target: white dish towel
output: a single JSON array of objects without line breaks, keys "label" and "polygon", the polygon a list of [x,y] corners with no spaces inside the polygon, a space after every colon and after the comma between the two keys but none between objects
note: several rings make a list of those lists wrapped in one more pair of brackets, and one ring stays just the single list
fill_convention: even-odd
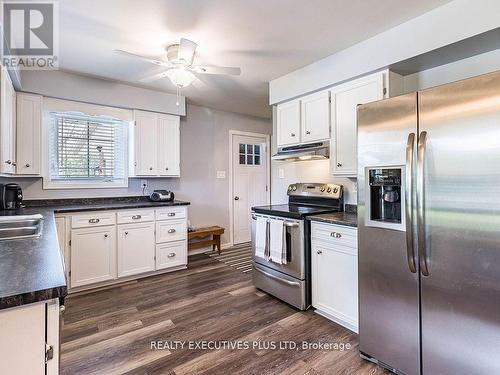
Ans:
[{"label": "white dish towel", "polygon": [[266,259],[266,254],[265,256],[266,251],[267,239],[267,222],[266,218],[261,217],[257,217],[256,221],[255,244],[255,256]]},{"label": "white dish towel", "polygon": [[278,264],[286,264],[286,252],[285,229],[284,224],[282,220],[270,219],[270,260]]}]

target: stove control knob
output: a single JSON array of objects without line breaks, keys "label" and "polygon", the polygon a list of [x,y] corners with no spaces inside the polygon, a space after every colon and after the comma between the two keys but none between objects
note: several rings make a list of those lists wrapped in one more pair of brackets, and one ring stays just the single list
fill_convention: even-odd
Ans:
[{"label": "stove control knob", "polygon": [[295,191],[297,190],[297,186],[295,185],[293,185],[292,190]]},{"label": "stove control knob", "polygon": [[291,185],[288,187],[288,191],[291,191],[292,190],[292,186]]},{"label": "stove control knob", "polygon": [[325,191],[325,187],[321,187],[320,191],[323,192]]},{"label": "stove control knob", "polygon": [[334,195],[335,194],[338,192],[338,188],[334,188],[333,191]]},{"label": "stove control knob", "polygon": [[331,190],[333,190],[329,187],[328,186],[327,192],[330,193],[331,193]]}]

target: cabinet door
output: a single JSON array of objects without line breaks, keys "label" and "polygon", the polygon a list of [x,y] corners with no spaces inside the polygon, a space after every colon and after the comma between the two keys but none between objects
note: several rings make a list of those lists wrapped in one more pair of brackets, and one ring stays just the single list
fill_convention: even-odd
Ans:
[{"label": "cabinet door", "polygon": [[158,122],[158,115],[154,113],[141,111],[134,111],[135,118],[134,139],[135,163],[134,161],[135,171],[135,175],[142,176],[153,176],[158,174],[157,164]]},{"label": "cabinet door", "polygon": [[46,315],[45,308],[45,303],[34,303],[32,304],[6,309],[0,311],[0,330],[1,334],[0,343],[0,374],[19,375],[46,375],[45,356]]},{"label": "cabinet door", "polygon": [[339,86],[331,91],[331,109],[333,128],[331,146],[331,170],[334,175],[351,176],[357,176],[357,105],[383,99],[383,74],[381,74],[374,75]]},{"label": "cabinet door", "polygon": [[118,226],[118,277],[123,277],[155,270],[155,263],[154,259],[155,255],[155,227],[153,222],[136,224],[126,224]]},{"label": "cabinet door", "polygon": [[312,300],[313,306],[330,317],[338,323],[356,332],[358,328],[358,286],[357,249],[340,246],[334,246],[318,242],[313,242],[312,247]]},{"label": "cabinet door", "polygon": [[277,105],[277,145],[280,146],[298,144],[300,141],[300,100],[295,100],[290,102]]},{"label": "cabinet door", "polygon": [[180,120],[179,116],[167,115],[159,115],[158,128],[158,171],[160,176],[180,176]]},{"label": "cabinet door", "polygon": [[64,258],[65,252],[65,247],[66,227],[66,222],[64,217],[57,217],[56,219],[55,217],[56,228],[59,246],[61,254]]},{"label": "cabinet door", "polygon": [[330,100],[329,102],[330,95],[329,91],[323,91],[301,98],[301,142],[312,142],[322,140],[330,139]]},{"label": "cabinet door", "polygon": [[6,69],[2,65],[0,80],[0,124],[0,173],[15,173],[15,112],[15,92],[9,75]]},{"label": "cabinet door", "polygon": [[170,242],[156,245],[156,270],[168,268],[185,265],[187,264],[187,244],[185,240],[182,241]]},{"label": "cabinet door", "polygon": [[41,172],[41,125],[42,103],[42,97],[38,95],[19,93],[17,96],[17,156],[16,160],[17,164],[16,173],[23,175],[39,175]]},{"label": "cabinet door", "polygon": [[103,226],[97,227],[73,229],[71,232],[71,287],[77,287],[104,281],[111,280],[116,278],[116,243],[115,238],[116,226]]}]

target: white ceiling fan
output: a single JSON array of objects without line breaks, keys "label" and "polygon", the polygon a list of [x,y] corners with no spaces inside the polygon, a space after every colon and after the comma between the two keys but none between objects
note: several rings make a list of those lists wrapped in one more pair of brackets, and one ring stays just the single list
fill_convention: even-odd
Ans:
[{"label": "white ceiling fan", "polygon": [[[193,64],[197,44],[189,39],[181,38],[179,44],[169,45],[166,49],[166,60],[153,57],[144,56],[121,50],[114,50],[115,53],[126,56],[141,59],[156,65],[165,67],[164,71],[159,73],[139,80],[141,82],[150,82],[167,77],[176,86],[179,97],[179,90],[190,85],[195,79],[197,74],[233,75],[240,75],[242,70],[238,67],[206,66]],[[177,99],[177,105],[179,104]]]}]

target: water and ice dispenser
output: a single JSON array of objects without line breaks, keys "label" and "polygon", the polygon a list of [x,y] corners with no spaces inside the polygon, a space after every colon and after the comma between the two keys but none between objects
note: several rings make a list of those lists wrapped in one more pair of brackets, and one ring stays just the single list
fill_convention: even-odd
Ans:
[{"label": "water and ice dispenser", "polygon": [[374,226],[398,229],[402,225],[403,210],[403,198],[404,190],[402,186],[402,168],[370,168],[368,171],[368,189],[370,206],[368,212],[368,222]]}]

